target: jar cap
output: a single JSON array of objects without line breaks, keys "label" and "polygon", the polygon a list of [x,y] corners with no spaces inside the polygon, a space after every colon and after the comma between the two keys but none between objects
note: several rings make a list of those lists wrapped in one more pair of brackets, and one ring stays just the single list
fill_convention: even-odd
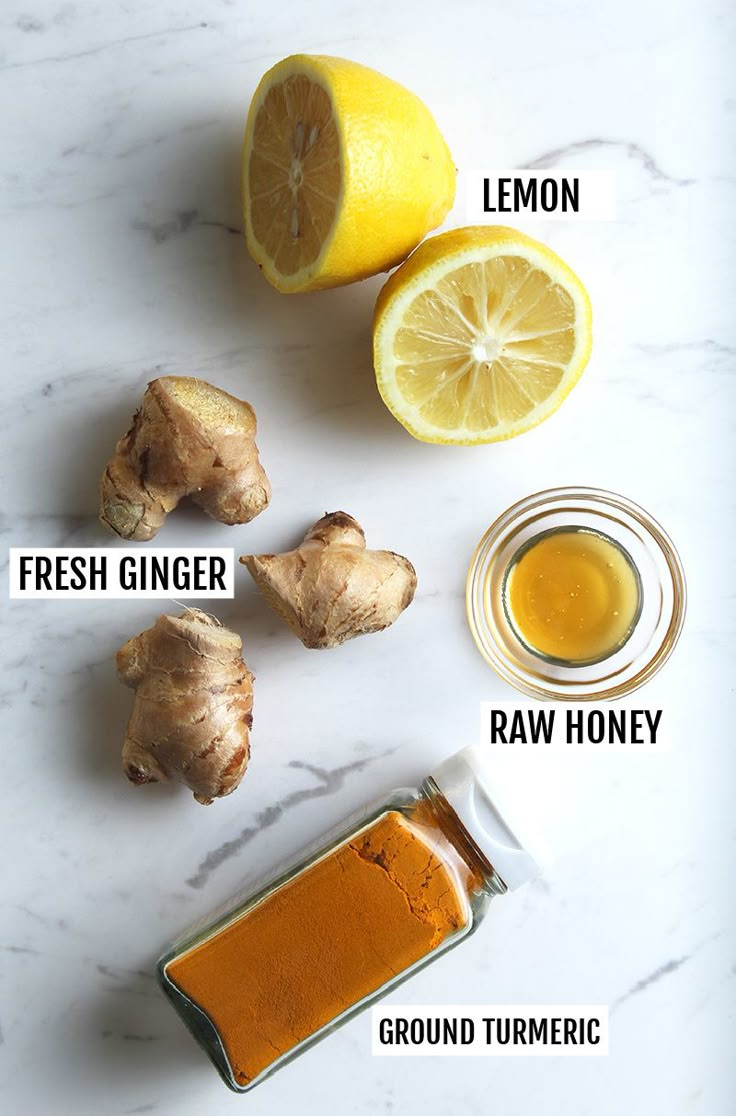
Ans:
[{"label": "jar cap", "polygon": [[488,756],[488,748],[472,745],[461,750],[439,765],[430,776],[477,846],[486,857],[509,890],[518,888],[539,874],[539,862],[548,858],[541,851],[534,855],[529,851],[529,837],[518,807],[513,807],[498,780],[493,778]]}]

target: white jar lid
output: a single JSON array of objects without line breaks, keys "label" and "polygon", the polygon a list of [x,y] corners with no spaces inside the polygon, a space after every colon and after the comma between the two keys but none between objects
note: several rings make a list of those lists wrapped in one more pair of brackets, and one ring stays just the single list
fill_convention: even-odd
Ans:
[{"label": "white jar lid", "polygon": [[472,745],[456,753],[434,770],[430,776],[475,843],[491,864],[509,890],[518,888],[539,874],[539,862],[549,858],[541,850],[535,855],[530,851],[531,847],[539,848],[538,844],[532,843],[531,834],[522,813],[523,803],[509,803],[503,788],[492,774],[488,748]]}]

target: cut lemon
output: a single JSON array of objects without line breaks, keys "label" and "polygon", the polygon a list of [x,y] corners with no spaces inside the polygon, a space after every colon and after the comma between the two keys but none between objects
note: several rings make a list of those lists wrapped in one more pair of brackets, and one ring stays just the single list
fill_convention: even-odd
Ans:
[{"label": "cut lemon", "polygon": [[350,61],[323,56],[294,55],[278,63],[262,78],[249,109],[243,157],[243,182],[245,227],[249,251],[273,286],[284,292],[311,290],[348,283],[388,269],[403,261],[429,231],[441,223],[454,201],[455,170],[447,147],[427,107],[408,90],[373,70]]},{"label": "cut lemon", "polygon": [[374,321],[374,361],[379,390],[388,408],[413,436],[423,441],[459,444],[484,443],[507,439],[531,429],[555,411],[581,376],[591,351],[591,306],[585,287],[567,265],[546,246],[514,230],[496,225],[457,229],[429,239],[392,275],[379,294]]}]

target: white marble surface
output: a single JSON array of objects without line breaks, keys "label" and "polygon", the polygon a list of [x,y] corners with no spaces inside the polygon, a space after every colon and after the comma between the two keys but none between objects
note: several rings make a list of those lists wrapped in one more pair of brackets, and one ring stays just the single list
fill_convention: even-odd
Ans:
[{"label": "white marble surface", "polygon": [[[5,545],[104,544],[95,516],[96,477],[148,380],[161,371],[202,375],[253,402],[260,419],[260,449],[274,486],[273,506],[251,526],[229,530],[185,510],[170,519],[158,541],[272,550],[290,542],[325,509],[344,507],[362,520],[373,543],[408,553],[420,572],[417,602],[392,630],[322,655],[303,650],[262,603],[244,572],[235,599],[216,610],[244,635],[248,661],[257,673],[253,764],[238,794],[205,810],[177,788],[131,788],[119,771],[119,746],[131,698],[113,676],[113,649],[155,616],[155,603],[16,603],[6,608],[0,687],[3,721],[0,1107],[9,1116],[292,1112],[530,1115],[730,1114],[736,1100],[729,1012],[734,1005],[733,902],[733,486],[733,213],[733,19],[725,0],[481,3],[285,3],[9,0],[2,10],[3,180],[1,216],[3,273],[2,533]],[[421,777],[439,757],[476,738],[479,700],[511,697],[478,656],[464,621],[463,574],[475,542],[494,516],[518,497],[557,482],[611,487],[643,503],[665,524],[682,550],[692,597],[681,647],[646,697],[668,708],[675,739],[668,755],[584,760],[565,771],[561,807],[548,823],[558,857],[542,882],[497,903],[477,937],[397,993],[398,1002],[608,1002],[613,1008],[609,1059],[372,1060],[365,1015],[245,1099],[228,1094],[154,986],[151,964],[170,936],[375,793]],[[574,265],[591,290],[596,316],[595,352],[583,380],[556,418],[509,445],[454,450],[416,444],[391,418],[376,395],[370,365],[369,326],[378,280],[330,293],[283,299],[261,279],[239,234],[238,155],[248,98],[264,69],[295,49],[339,53],[379,67],[426,98],[445,132],[459,166],[602,166],[618,173],[620,205],[616,224],[533,227]],[[460,203],[447,224],[463,222]]]}]

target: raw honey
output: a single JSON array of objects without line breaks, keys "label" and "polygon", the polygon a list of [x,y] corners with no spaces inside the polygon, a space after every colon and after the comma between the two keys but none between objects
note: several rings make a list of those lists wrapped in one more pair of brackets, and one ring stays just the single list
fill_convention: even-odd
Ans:
[{"label": "raw honey", "polygon": [[639,576],[628,553],[610,537],[588,530],[572,527],[545,532],[525,545],[510,565],[504,587],[504,603],[508,618],[518,637],[530,651],[546,658],[578,665],[600,661],[621,647],[633,630],[641,610],[641,593]]}]

